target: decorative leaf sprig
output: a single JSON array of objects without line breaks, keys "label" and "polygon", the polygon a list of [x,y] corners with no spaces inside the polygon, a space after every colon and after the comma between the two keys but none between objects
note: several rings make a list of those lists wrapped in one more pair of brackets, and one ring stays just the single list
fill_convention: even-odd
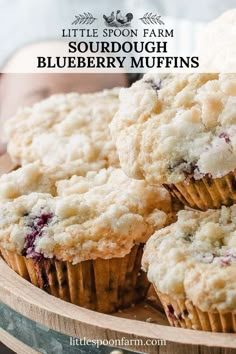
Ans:
[{"label": "decorative leaf sprig", "polygon": [[76,15],[75,18],[76,18],[72,23],[72,25],[83,24],[91,24],[97,19],[89,12],[85,13],[85,12],[82,14]]},{"label": "decorative leaf sprig", "polygon": [[148,12],[144,14],[143,17],[139,18],[144,24],[148,25],[153,24],[157,24],[164,25],[164,23],[161,19],[161,16],[156,14],[150,13],[148,13]]}]

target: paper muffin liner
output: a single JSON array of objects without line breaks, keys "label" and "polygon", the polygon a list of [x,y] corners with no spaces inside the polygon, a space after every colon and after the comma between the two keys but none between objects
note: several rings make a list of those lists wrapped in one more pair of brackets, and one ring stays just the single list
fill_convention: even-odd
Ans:
[{"label": "paper muffin liner", "polygon": [[165,184],[163,185],[173,196],[177,198],[185,205],[192,208],[201,210],[216,209],[220,208],[222,205],[229,206],[233,205],[236,201],[236,171],[229,173],[223,177],[214,179],[206,176],[199,180],[192,178],[188,181],[181,182],[176,184]]},{"label": "paper muffin liner", "polygon": [[192,302],[188,300],[176,300],[169,296],[160,292],[155,288],[157,294],[164,308],[166,315],[171,326],[184,328],[214,332],[236,333],[236,313],[232,312],[223,312],[219,311],[209,312],[205,312],[201,311],[198,307],[194,306]]},{"label": "paper muffin liner", "polygon": [[134,246],[129,254],[122,258],[114,258],[106,260],[100,259],[84,261],[75,265],[69,262],[58,261],[53,259],[42,259],[38,261],[1,249],[3,258],[10,267],[21,276],[32,283],[36,286],[61,299],[89,309],[105,313],[111,313],[123,308],[127,307],[134,303],[141,301],[145,296],[150,285],[145,274],[141,269],[141,261],[143,250],[143,245]]}]

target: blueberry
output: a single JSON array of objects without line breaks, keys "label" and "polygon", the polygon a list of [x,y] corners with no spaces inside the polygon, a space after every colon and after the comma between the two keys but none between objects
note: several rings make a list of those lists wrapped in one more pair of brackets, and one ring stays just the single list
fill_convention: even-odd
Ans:
[{"label": "blueberry", "polygon": [[159,80],[156,84],[155,82],[151,80],[147,80],[147,81],[144,82],[148,84],[149,84],[153,90],[157,92],[158,91],[162,88],[162,80]]},{"label": "blueberry", "polygon": [[22,256],[27,256],[36,260],[42,259],[43,255],[35,251],[35,240],[41,236],[42,236],[43,228],[49,224],[53,217],[53,213],[43,213],[39,216],[33,216],[29,214],[28,213],[26,217],[28,218],[26,225],[31,228],[31,232],[27,234],[25,238],[24,247],[22,251]]},{"label": "blueberry", "polygon": [[226,143],[230,143],[231,141],[229,135],[225,132],[221,133],[219,136],[220,138],[224,138],[226,142]]}]

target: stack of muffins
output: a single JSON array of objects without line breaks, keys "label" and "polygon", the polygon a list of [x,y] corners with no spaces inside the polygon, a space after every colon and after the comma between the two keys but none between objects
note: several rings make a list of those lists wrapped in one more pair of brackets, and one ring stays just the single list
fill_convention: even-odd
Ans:
[{"label": "stack of muffins", "polygon": [[162,75],[148,74],[130,88],[87,95],[70,94],[52,97],[30,108],[24,109],[8,122],[6,129],[10,139],[8,151],[12,159],[19,164],[20,168],[0,178],[0,247],[3,257],[10,266],[22,276],[51,294],[81,306],[103,312],[110,313],[140,300],[145,296],[149,286],[144,270],[159,296],[171,325],[202,330],[226,332],[236,332],[236,202],[236,74],[192,74]]},{"label": "stack of muffins", "polygon": [[179,327],[221,332],[236,332],[236,178],[236,74],[197,74],[161,75],[149,74],[127,90],[122,90],[120,94],[120,107],[111,125],[112,132],[118,151],[122,168],[129,177],[147,181],[151,185],[162,185],[186,206],[185,210],[179,212],[177,222],[158,231],[149,239],[145,247],[142,263],[149,280],[153,285],[163,305],[170,324]]},{"label": "stack of muffins", "polygon": [[118,97],[119,89],[113,89],[94,94],[81,95],[77,94],[56,95],[29,108],[22,109],[7,123],[6,128],[9,138],[8,151],[12,159],[20,167],[13,172],[3,175],[0,179],[0,248],[3,258],[18,274],[49,293],[62,299],[86,308],[106,313],[111,313],[143,299],[150,285],[145,274],[141,269],[143,245],[154,232],[176,220],[176,211],[181,207],[163,187],[150,186],[146,181],[138,181],[127,177],[120,168],[118,155],[110,134],[109,125],[118,108],[119,101]]}]

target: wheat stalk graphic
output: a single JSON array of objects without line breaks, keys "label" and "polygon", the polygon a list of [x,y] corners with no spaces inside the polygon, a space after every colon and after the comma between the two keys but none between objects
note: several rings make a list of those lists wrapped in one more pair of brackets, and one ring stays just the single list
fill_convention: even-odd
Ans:
[{"label": "wheat stalk graphic", "polygon": [[82,14],[76,15],[75,18],[76,18],[72,23],[72,25],[83,24],[91,24],[97,19],[89,12],[85,12]]},{"label": "wheat stalk graphic", "polygon": [[148,13],[148,12],[144,14],[143,17],[139,18],[143,23],[148,25],[153,24],[157,24],[164,25],[164,23],[161,19],[161,16],[156,14],[150,13]]}]

